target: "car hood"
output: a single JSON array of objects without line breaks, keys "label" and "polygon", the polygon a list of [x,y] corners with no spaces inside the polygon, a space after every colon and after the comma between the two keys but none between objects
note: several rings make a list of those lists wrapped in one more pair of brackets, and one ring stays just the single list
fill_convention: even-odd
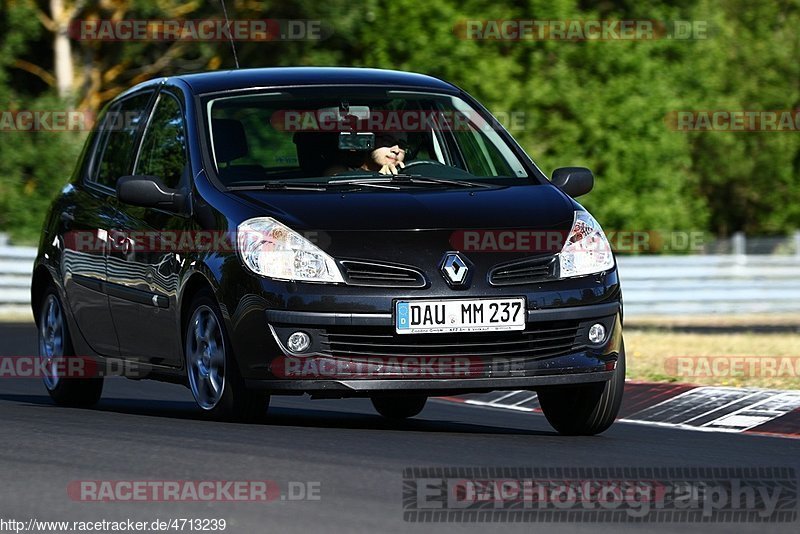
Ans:
[{"label": "car hood", "polygon": [[271,216],[295,230],[348,231],[445,230],[474,229],[551,229],[568,230],[572,225],[575,206],[571,200],[553,185],[539,185],[486,188],[454,189],[404,190],[387,192],[367,190],[343,193],[339,192],[241,191],[232,193],[249,205],[253,216]]}]

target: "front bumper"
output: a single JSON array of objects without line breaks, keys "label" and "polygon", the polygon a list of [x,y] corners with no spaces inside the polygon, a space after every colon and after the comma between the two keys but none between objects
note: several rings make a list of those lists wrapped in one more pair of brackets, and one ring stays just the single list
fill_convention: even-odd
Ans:
[{"label": "front bumper", "polygon": [[[498,390],[534,389],[541,387],[606,381],[612,377],[622,342],[621,310],[619,300],[600,304],[542,310],[528,310],[526,330],[522,332],[459,334],[423,334],[400,337],[394,334],[393,314],[377,313],[304,312],[286,310],[265,310],[263,318],[269,326],[273,344],[279,355],[250,368],[259,376],[246,376],[247,387],[287,394],[309,393],[316,396],[366,396],[407,392],[424,393],[429,396]],[[315,343],[306,355],[294,355],[285,348],[285,338],[297,329],[310,333]],[[604,325],[608,333],[603,344],[591,344],[588,340],[588,327],[598,322]]]},{"label": "front bumper", "polygon": [[555,386],[608,381],[613,375],[613,371],[604,371],[508,378],[462,379],[448,379],[444,380],[428,379],[338,380],[245,380],[248,388],[291,394],[310,393],[317,397],[372,396],[378,394],[423,393],[427,396],[451,395],[506,390],[535,389],[542,386]]}]

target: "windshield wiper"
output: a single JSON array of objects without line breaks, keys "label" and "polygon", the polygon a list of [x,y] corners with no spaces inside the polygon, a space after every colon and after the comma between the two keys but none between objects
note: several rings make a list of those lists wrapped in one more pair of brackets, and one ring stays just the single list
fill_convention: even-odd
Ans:
[{"label": "windshield wiper", "polygon": [[491,188],[491,185],[478,182],[473,182],[462,180],[455,180],[427,177],[420,175],[413,175],[399,174],[392,176],[392,181],[395,182],[427,183],[432,184],[453,185],[463,187],[476,187]]},{"label": "windshield wiper", "polygon": [[380,177],[376,178],[372,177],[350,178],[331,180],[327,182],[328,185],[337,186],[357,186],[370,187],[382,189],[391,189],[396,190],[401,188],[396,185],[391,185],[391,180],[387,177]]},{"label": "windshield wiper", "polygon": [[228,186],[228,190],[233,191],[247,191],[270,190],[292,190],[315,191],[326,191],[327,189],[326,184],[292,184],[284,182],[264,182],[266,183],[234,186]]},{"label": "windshield wiper", "polygon": [[231,185],[226,188],[230,191],[253,191],[276,190],[321,191],[326,191],[329,186],[343,186],[368,187],[382,189],[399,190],[402,186],[427,185],[447,185],[459,187],[473,187],[492,188],[489,184],[459,180],[453,180],[427,177],[419,175],[398,174],[400,175],[387,175],[375,177],[371,176],[365,177],[349,177],[331,180],[325,183],[292,183],[281,181],[272,181],[255,184],[239,185]]},{"label": "windshield wiper", "polygon": [[387,175],[379,177],[349,178],[333,180],[326,182],[331,185],[360,185],[389,188],[397,188],[391,186],[410,184],[416,185],[420,184],[439,185],[451,185],[461,187],[492,187],[491,185],[482,183],[458,180],[454,180],[426,177],[422,175],[418,175],[399,174],[397,175]]}]

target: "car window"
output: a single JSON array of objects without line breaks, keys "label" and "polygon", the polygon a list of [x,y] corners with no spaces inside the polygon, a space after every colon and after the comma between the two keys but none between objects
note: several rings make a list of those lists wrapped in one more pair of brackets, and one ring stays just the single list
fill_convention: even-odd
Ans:
[{"label": "car window", "polygon": [[146,128],[134,173],[140,175],[157,176],[168,188],[177,188],[179,184],[187,163],[186,139],[184,122],[181,108],[177,99],[166,93],[161,93],[152,116]]},{"label": "car window", "polygon": [[103,133],[98,146],[103,155],[99,160],[94,182],[114,189],[118,179],[131,173],[133,150],[137,132],[153,92],[146,92],[132,96],[112,106],[106,114],[102,125]]},{"label": "car window", "polygon": [[[80,156],[77,163],[76,170],[77,175],[82,180],[88,179],[90,175],[92,160],[92,155],[95,151],[95,147],[99,146],[99,142],[100,137],[98,128],[93,128],[89,133],[85,142]],[[102,124],[105,112],[100,113],[98,124]]]},{"label": "car window", "polygon": [[[453,95],[374,88],[300,88],[283,91],[216,98],[207,102],[207,118],[213,156],[220,181],[227,186],[248,186],[273,180],[300,179],[307,181],[326,181],[333,175],[373,168],[372,157],[381,157],[378,149],[396,146],[403,151],[403,163],[411,169],[410,174],[467,180],[527,178],[527,171],[510,146],[493,128],[488,118],[459,97]],[[342,134],[354,134],[373,141],[372,150],[349,146]]]},{"label": "car window", "polygon": [[472,123],[467,123],[461,130],[451,132],[455,139],[455,146],[460,149],[463,154],[463,164],[470,173],[476,176],[496,176],[500,174],[510,175],[514,172],[493,146],[488,146],[485,138]]}]

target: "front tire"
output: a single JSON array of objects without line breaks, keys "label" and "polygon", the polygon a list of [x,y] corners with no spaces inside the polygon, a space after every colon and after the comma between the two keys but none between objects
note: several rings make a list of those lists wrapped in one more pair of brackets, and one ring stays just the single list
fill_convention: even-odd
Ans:
[{"label": "front tire", "polygon": [[[45,291],[39,308],[38,337],[39,357],[44,371],[43,382],[51,398],[60,406],[87,407],[95,405],[102,395],[103,383],[103,376],[85,377],[64,376],[69,360],[76,358],[69,331],[64,308],[55,287],[51,283]],[[83,360],[82,369],[87,372],[87,360]]]},{"label": "front tire", "polygon": [[623,342],[613,376],[608,382],[571,386],[567,386],[539,389],[537,394],[541,408],[548,421],[561,435],[595,435],[607,430],[615,420],[619,411],[624,391],[625,371],[625,351]]},{"label": "front tire", "polygon": [[423,409],[427,400],[427,396],[410,395],[405,396],[384,396],[374,397],[371,399],[374,407],[379,414],[388,419],[399,420],[410,418],[419,414]]},{"label": "front tire", "polygon": [[258,420],[265,415],[269,402],[269,395],[264,392],[247,389],[238,368],[218,305],[210,292],[202,291],[195,296],[190,306],[189,319],[185,326],[184,347],[188,384],[197,405],[210,417],[217,420],[247,422]]}]

